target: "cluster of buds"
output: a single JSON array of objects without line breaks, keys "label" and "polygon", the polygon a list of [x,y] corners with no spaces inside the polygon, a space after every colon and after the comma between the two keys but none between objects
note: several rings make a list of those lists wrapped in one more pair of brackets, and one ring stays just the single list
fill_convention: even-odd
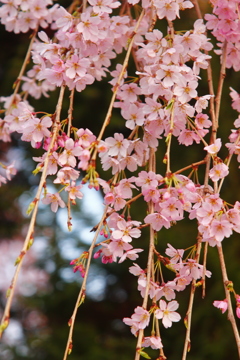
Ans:
[{"label": "cluster of buds", "polygon": [[84,278],[85,274],[85,265],[86,261],[88,258],[88,253],[89,252],[85,251],[81,254],[81,256],[77,258],[72,260],[70,263],[70,265],[74,265],[73,271],[74,273],[78,271],[80,272],[82,277]]}]

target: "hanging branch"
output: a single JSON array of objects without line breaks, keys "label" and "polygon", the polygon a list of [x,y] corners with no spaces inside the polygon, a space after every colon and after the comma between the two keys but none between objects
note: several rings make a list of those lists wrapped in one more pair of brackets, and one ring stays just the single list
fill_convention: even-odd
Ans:
[{"label": "hanging branch", "polygon": [[65,88],[63,85],[60,90],[60,93],[57,106],[56,108],[55,117],[51,142],[49,146],[44,164],[40,181],[36,195],[34,200],[30,203],[29,211],[32,211],[32,215],[26,237],[21,251],[15,263],[16,269],[11,285],[7,294],[7,300],[2,319],[0,327],[0,337],[8,325],[10,316],[10,310],[12,303],[17,281],[24,257],[27,251],[33,242],[34,236],[34,231],[39,202],[42,190],[46,181],[48,164],[49,162],[49,156],[51,155],[60,127],[60,116]]}]

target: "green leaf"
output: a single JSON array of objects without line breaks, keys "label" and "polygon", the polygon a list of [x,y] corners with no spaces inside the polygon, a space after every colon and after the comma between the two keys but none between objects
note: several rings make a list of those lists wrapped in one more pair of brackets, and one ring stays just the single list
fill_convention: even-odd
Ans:
[{"label": "green leaf", "polygon": [[137,351],[140,353],[139,354],[143,357],[147,359],[151,359],[151,358],[146,352],[141,349]]}]

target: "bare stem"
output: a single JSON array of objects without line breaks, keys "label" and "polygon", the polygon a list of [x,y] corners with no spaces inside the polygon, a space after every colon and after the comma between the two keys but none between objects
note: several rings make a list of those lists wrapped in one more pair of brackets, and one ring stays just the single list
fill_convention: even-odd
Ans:
[{"label": "bare stem", "polygon": [[[221,188],[223,184],[225,178],[222,178],[218,187],[217,192],[220,193]],[[226,165],[229,166],[233,155],[234,154],[230,154],[227,161]],[[238,145],[240,138],[240,132],[235,142],[233,143],[236,145]]]},{"label": "bare stem", "polygon": [[14,84],[14,90],[11,103],[9,107],[7,112],[9,112],[10,109],[12,104],[14,103],[16,94],[18,93],[22,78],[23,75],[25,71],[30,58],[32,47],[35,40],[38,29],[38,26],[33,32],[31,36],[31,40],[26,54],[25,58],[18,76]]},{"label": "bare stem", "polygon": [[10,315],[10,310],[13,299],[14,294],[19,273],[23,262],[23,259],[33,240],[33,237],[38,207],[40,196],[47,177],[47,169],[49,161],[49,157],[51,153],[56,140],[57,135],[59,131],[60,123],[60,116],[62,105],[63,98],[65,87],[61,87],[58,103],[56,108],[55,119],[52,136],[51,142],[44,162],[44,165],[41,177],[36,196],[33,202],[32,201],[33,209],[32,216],[30,222],[27,234],[20,254],[17,260],[16,270],[12,280],[11,287],[10,285],[7,301],[3,315],[0,328],[0,338],[2,334],[6,327],[7,327]]},{"label": "bare stem", "polygon": [[[196,287],[195,286],[196,282],[194,279],[192,282],[190,295],[188,309],[187,308],[186,319],[186,334],[185,338],[184,347],[183,351],[182,360],[186,360],[187,354],[187,353],[190,349],[191,343],[190,335],[191,329],[191,325],[192,315],[193,305]],[[201,238],[202,237],[198,236],[198,239],[196,251],[196,256],[195,258],[197,262],[199,261],[201,249]]]},{"label": "bare stem", "polygon": [[174,173],[174,174],[178,174],[182,173],[182,172],[187,170],[193,168],[193,169],[198,167],[199,165],[204,164],[206,163],[206,159],[202,160],[198,162],[191,164],[175,172]]},{"label": "bare stem", "polygon": [[[216,114],[215,121],[213,124],[213,132],[215,133],[214,135],[216,136],[216,132],[218,127],[219,117],[221,101],[223,85],[226,74],[226,64],[227,48],[227,44],[226,40],[223,44],[222,51],[222,62],[221,66],[220,75],[217,92],[216,99],[215,98],[216,106]],[[216,137],[215,137],[212,140],[213,143]]]},{"label": "bare stem", "polygon": [[236,342],[236,344],[238,349],[239,359],[240,357],[240,338],[235,318],[233,312],[231,300],[230,292],[228,288],[229,281],[228,277],[225,263],[224,256],[221,244],[219,245],[221,246],[217,246],[220,263],[222,274],[223,281],[224,285],[225,294],[228,304],[228,319],[231,323]]},{"label": "bare stem", "polygon": [[76,317],[78,309],[78,308],[84,300],[85,296],[86,286],[87,279],[89,274],[90,265],[92,258],[93,251],[95,247],[95,244],[100,232],[101,226],[102,226],[105,219],[108,207],[109,206],[106,206],[100,222],[99,223],[94,237],[91,245],[88,251],[88,258],[86,267],[85,271],[85,275],[83,281],[77,300],[75,305],[74,310],[69,323],[70,328],[67,342],[64,355],[63,360],[66,360],[68,355],[70,354],[72,347],[72,338],[74,327]]},{"label": "bare stem", "polygon": [[202,290],[202,298],[205,298],[206,290],[206,283],[205,279],[206,275],[206,266],[207,260],[208,246],[208,242],[206,242],[204,247],[203,264],[203,274],[202,281],[203,279]]},{"label": "bare stem", "polygon": [[70,137],[71,129],[72,125],[73,113],[73,109],[74,95],[75,89],[73,88],[69,97],[70,101],[68,112],[68,125],[67,136]]}]

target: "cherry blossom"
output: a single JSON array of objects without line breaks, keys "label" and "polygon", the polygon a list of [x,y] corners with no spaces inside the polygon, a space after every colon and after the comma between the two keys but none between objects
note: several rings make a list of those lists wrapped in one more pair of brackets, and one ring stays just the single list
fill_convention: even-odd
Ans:
[{"label": "cherry blossom", "polygon": [[53,212],[57,212],[59,205],[62,208],[66,207],[65,206],[65,205],[64,201],[63,201],[58,193],[53,194],[49,193],[42,199],[42,202],[45,204],[51,204],[51,209]]},{"label": "cherry blossom", "polygon": [[172,322],[176,322],[180,321],[181,317],[177,312],[175,312],[179,306],[178,302],[176,301],[172,301],[168,303],[167,304],[164,300],[160,300],[159,305],[159,310],[158,308],[155,312],[155,315],[157,319],[162,319],[163,326],[166,328],[168,328],[172,326]]},{"label": "cherry blossom", "polygon": [[228,303],[226,299],[225,300],[219,301],[215,300],[213,303],[213,305],[221,310],[223,314],[227,309],[228,307]]},{"label": "cherry blossom", "polygon": [[171,257],[171,263],[176,264],[177,262],[181,262],[182,261],[183,253],[184,255],[184,250],[182,249],[176,249],[170,244],[166,244],[169,246],[168,247],[165,252],[167,255]]},{"label": "cherry blossom", "polygon": [[139,227],[140,223],[136,221],[129,221],[127,222],[123,219],[119,221],[117,223],[118,230],[114,230],[112,233],[112,238],[116,240],[121,239],[125,242],[130,242],[132,241],[132,237],[134,238],[138,238],[141,236],[141,232],[139,229],[135,228],[133,228],[134,225]]},{"label": "cherry blossom", "polygon": [[223,163],[218,163],[220,164],[216,164],[211,170],[210,169],[209,176],[212,180],[213,181],[218,181],[218,180],[223,178],[227,176],[229,172],[228,166],[227,165]]},{"label": "cherry blossom", "polygon": [[133,311],[135,311],[133,315],[132,314],[131,319],[127,318],[124,318],[123,321],[124,322],[128,325],[130,324],[129,320],[133,322],[138,329],[143,329],[147,327],[145,326],[148,326],[150,319],[150,315],[148,311],[139,306]]},{"label": "cherry blossom", "polygon": [[11,176],[12,176],[16,175],[17,171],[17,170],[14,166],[15,162],[13,162],[13,163],[7,166],[6,167],[6,178],[9,180],[11,180]]},{"label": "cherry blossom", "polygon": [[169,228],[170,226],[170,222],[167,218],[162,215],[158,213],[154,213],[146,216],[144,220],[146,224],[147,223],[150,223],[154,230],[158,231],[164,226],[165,228]]},{"label": "cherry blossom", "polygon": [[61,165],[70,165],[71,167],[75,167],[76,165],[76,159],[75,157],[81,154],[81,148],[77,146],[75,146],[73,139],[69,138],[65,143],[65,149],[61,155],[60,155],[58,160]]},{"label": "cherry blossom", "polygon": [[83,194],[80,190],[82,187],[82,185],[78,185],[77,187],[75,181],[72,181],[71,185],[68,185],[65,189],[69,194],[69,196],[71,200],[75,200],[77,198],[81,199],[83,198]]},{"label": "cherry blossom", "polygon": [[[85,183],[103,193],[105,211],[101,220],[93,229],[97,235],[105,237],[104,241],[94,238],[93,246],[97,248],[93,257],[101,260],[103,264],[131,261],[141,258],[149,238],[141,235],[143,226],[150,231],[149,261],[142,268],[136,263],[129,267],[129,272],[137,277],[137,288],[144,304],[152,305],[137,306],[131,318],[124,318],[123,322],[130,326],[133,334],[142,336],[139,346],[162,350],[162,340],[156,333],[157,320],[161,320],[164,328],[168,328],[181,319],[178,309],[177,292],[182,291],[189,285],[192,295],[194,291],[190,284],[200,285],[212,273],[202,265],[202,257],[199,253],[201,242],[205,242],[221,251],[221,242],[232,235],[233,231],[240,233],[240,205],[238,201],[231,205],[219,192],[229,171],[231,158],[234,153],[240,164],[240,114],[236,116],[226,148],[228,153],[225,161],[218,154],[222,145],[218,126],[222,120],[218,113],[221,85],[217,91],[218,95],[215,102],[211,86],[215,87],[210,68],[212,44],[205,31],[209,29],[217,40],[217,54],[223,67],[240,70],[240,54],[239,9],[238,0],[210,0],[213,11],[202,19],[194,21],[191,27],[179,32],[173,21],[181,16],[181,11],[193,8],[193,2],[182,0],[130,0],[123,2],[112,0],[89,0],[80,4],[76,2],[66,10],[58,4],[53,5],[51,0],[3,0],[0,9],[0,20],[7,30],[17,33],[32,31],[29,54],[32,62],[16,82],[17,93],[1,99],[0,139],[8,143],[15,134],[37,151],[35,175],[41,175],[40,189],[43,193],[42,203],[49,205],[54,213],[67,205],[67,218],[70,223],[71,207],[83,198],[82,188]],[[110,74],[109,88],[112,98],[105,120],[100,117],[94,120],[103,125],[98,135],[87,129],[77,127],[82,120],[73,108],[79,94],[96,81],[102,81]],[[175,249],[164,236],[159,246],[157,239],[162,228],[169,229],[186,216],[196,220],[198,236],[187,250],[180,237]],[[50,97],[56,87],[61,87],[60,95],[65,88],[64,103],[68,101],[66,93],[71,91],[67,119],[61,110],[61,95],[54,113],[49,115],[44,109],[35,109],[30,105],[31,98]],[[192,148],[193,144],[199,144],[206,151],[203,160],[196,159],[189,165],[183,157],[181,170],[173,160],[173,143]],[[71,261],[74,270],[87,280],[88,268],[84,266],[88,255],[84,252],[81,256]],[[17,173],[13,163],[8,166],[2,165],[0,181],[3,185]],[[240,113],[240,94],[230,87],[230,106]],[[142,202],[146,211],[144,217],[140,211],[133,218],[132,204]],[[202,74],[208,70],[209,94],[200,87]],[[154,27],[158,19],[168,22],[168,29],[162,32]],[[229,305],[226,299],[212,303],[224,313]],[[141,331],[149,326],[151,316],[153,316],[151,336],[145,336]],[[240,317],[240,302],[235,290],[231,290],[236,299],[236,316]],[[113,123],[115,130],[107,124],[118,116],[122,119],[122,124]],[[204,180],[202,174],[198,177],[198,167],[206,169]],[[52,183],[57,190],[54,194],[48,192]],[[168,245],[164,256],[160,252],[164,248]],[[29,206],[35,206],[38,196]],[[136,68],[128,67],[131,62]],[[139,18],[139,10],[143,10]]]},{"label": "cherry blossom", "polygon": [[50,137],[51,132],[47,129],[52,125],[52,121],[49,116],[45,117],[41,120],[37,118],[34,118],[29,120],[25,123],[23,131],[24,135],[31,135],[32,139],[36,142],[38,142],[42,141],[43,137]]},{"label": "cherry blossom", "polygon": [[163,347],[161,340],[161,338],[157,336],[151,336],[149,337],[144,337],[142,344],[143,347],[151,347],[153,349],[159,349]]},{"label": "cherry blossom", "polygon": [[219,138],[217,139],[216,139],[214,143],[208,146],[204,147],[204,151],[205,150],[209,153],[214,155],[214,154],[218,153],[219,149],[220,150],[222,143],[221,144],[221,139]]}]

